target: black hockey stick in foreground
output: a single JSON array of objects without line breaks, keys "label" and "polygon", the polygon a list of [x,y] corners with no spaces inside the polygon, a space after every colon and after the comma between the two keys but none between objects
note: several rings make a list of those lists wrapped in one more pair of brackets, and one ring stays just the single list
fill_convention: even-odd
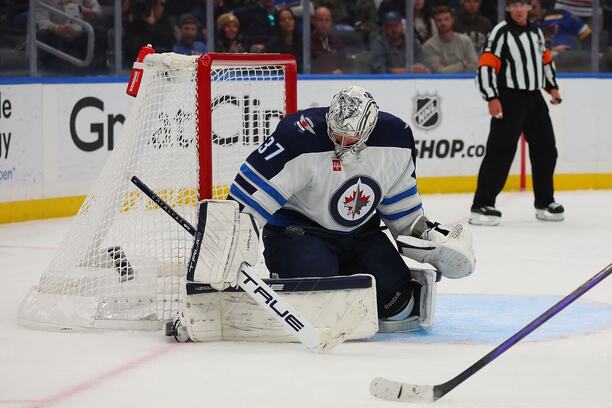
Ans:
[{"label": "black hockey stick in foreground", "polygon": [[399,382],[379,377],[373,379],[370,385],[370,393],[376,397],[387,400],[411,402],[433,402],[438,400],[492,361],[566,307],[612,273],[612,263],[611,263],[581,286],[568,295],[515,334],[458,375],[447,382],[433,386],[427,385],[418,385]]},{"label": "black hockey stick in foreground", "polygon": [[[365,315],[365,310],[359,309],[359,305],[353,305],[342,318],[337,321],[333,328],[319,329],[303,318],[294,307],[286,302],[258,276],[250,273],[241,268],[242,279],[238,279],[238,285],[242,290],[267,311],[282,325],[286,328],[310,351],[323,352],[328,351],[343,341],[353,328],[359,324]],[[138,188],[197,240],[202,240],[202,232],[195,228],[143,182],[138,177],[134,176],[130,179]]]}]

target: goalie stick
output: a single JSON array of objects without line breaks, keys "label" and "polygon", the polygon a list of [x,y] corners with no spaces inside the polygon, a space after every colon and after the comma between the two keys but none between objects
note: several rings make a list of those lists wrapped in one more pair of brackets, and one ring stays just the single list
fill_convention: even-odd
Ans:
[{"label": "goalie stick", "polygon": [[[284,300],[258,276],[240,268],[241,277],[238,281],[239,287],[268,312],[294,335],[309,351],[324,352],[330,350],[338,344],[342,343],[351,330],[365,317],[365,311],[360,309],[358,305],[353,305],[336,324],[333,330],[329,328],[321,330],[315,327],[309,322],[302,318],[298,312]],[[130,181],[187,231],[191,235],[198,239],[196,228],[181,216],[168,204],[137,177],[133,176]]]},{"label": "goalie stick", "polygon": [[434,402],[445,395],[485,366],[494,360],[510,348],[577,299],[612,273],[612,262],[582,285],[539,316],[512,336],[458,375],[444,383],[436,385],[417,385],[395,381],[380,377],[374,378],[370,385],[370,393],[374,396],[385,400],[411,402]]}]

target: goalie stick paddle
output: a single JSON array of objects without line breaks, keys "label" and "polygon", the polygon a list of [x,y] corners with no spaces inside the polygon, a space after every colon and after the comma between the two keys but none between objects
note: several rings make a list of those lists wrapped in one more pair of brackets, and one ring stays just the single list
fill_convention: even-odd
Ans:
[{"label": "goalie stick paddle", "polygon": [[[238,280],[239,285],[246,293],[292,333],[310,351],[323,352],[328,351],[344,340],[354,326],[363,319],[365,312],[354,305],[336,324],[333,330],[329,329],[320,330],[300,316],[298,312],[285,301],[260,278],[241,269],[242,278]],[[143,182],[138,177],[134,176],[130,179],[137,187],[190,234],[195,237],[197,232],[195,228]]]},{"label": "goalie stick paddle", "polygon": [[577,299],[612,273],[612,263],[611,263],[575,290],[539,316],[512,336],[465,370],[447,382],[436,385],[419,385],[404,383],[380,377],[373,378],[370,385],[370,393],[374,396],[385,400],[411,402],[434,402],[445,395],[485,366],[494,360],[510,348]]}]

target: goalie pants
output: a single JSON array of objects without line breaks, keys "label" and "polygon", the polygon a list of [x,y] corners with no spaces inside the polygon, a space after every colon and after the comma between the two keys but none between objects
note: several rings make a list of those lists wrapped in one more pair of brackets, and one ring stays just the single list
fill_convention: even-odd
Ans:
[{"label": "goalie pants", "polygon": [[263,230],[264,254],[265,262],[269,271],[280,278],[319,277],[360,274],[369,274],[374,276],[376,280],[378,311],[380,318],[394,315],[409,302],[413,291],[417,286],[410,278],[410,271],[396,248],[380,228],[380,218],[375,216],[355,234],[340,234],[317,227],[296,226],[280,227],[266,225]]},{"label": "goalie pants", "polygon": [[494,206],[496,197],[502,191],[515,155],[518,141],[522,131],[529,146],[529,154],[532,170],[532,175],[534,194],[534,204],[536,208],[544,208],[554,201],[553,176],[557,158],[557,152],[553,129],[547,105],[540,91],[523,91],[506,89],[501,92],[500,100],[503,110],[503,119],[492,118],[485,154],[479,171],[477,187],[472,207]]}]

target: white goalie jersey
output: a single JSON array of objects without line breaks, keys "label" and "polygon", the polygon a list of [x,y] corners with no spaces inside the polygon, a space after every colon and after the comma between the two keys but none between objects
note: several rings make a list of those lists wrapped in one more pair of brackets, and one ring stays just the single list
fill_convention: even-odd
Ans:
[{"label": "white goalie jersey", "polygon": [[410,226],[414,220],[423,214],[421,199],[416,185],[414,140],[410,127],[397,117],[380,111],[378,121],[367,142],[367,147],[351,160],[341,160],[337,158],[333,143],[328,137],[325,115],[329,108],[311,108],[288,116],[281,121],[273,134],[255,151],[246,160],[230,189],[230,197],[239,202],[245,212],[253,215],[262,227],[266,222],[277,227],[314,222],[326,229],[340,233],[350,233],[366,223],[377,212],[395,237]]}]

